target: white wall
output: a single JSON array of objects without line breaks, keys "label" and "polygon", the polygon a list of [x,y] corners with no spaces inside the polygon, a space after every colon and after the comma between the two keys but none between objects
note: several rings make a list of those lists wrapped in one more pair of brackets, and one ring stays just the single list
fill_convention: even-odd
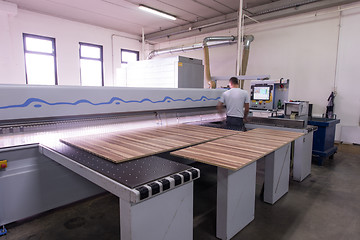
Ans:
[{"label": "white wall", "polygon": [[[359,126],[360,116],[360,83],[359,79],[360,69],[357,59],[360,54],[360,30],[359,26],[360,18],[360,4],[353,4],[345,7],[350,9],[341,12],[336,12],[337,8],[327,9],[317,13],[306,14],[268,22],[250,25],[245,30],[245,34],[253,34],[255,39],[251,45],[247,75],[270,74],[272,79],[289,78],[290,82],[289,98],[295,100],[309,100],[313,105],[313,114],[319,116],[326,112],[327,98],[334,89],[337,93],[335,100],[335,112],[341,120],[341,124],[337,126],[336,140],[339,140],[341,125]],[[211,75],[234,75],[236,65],[236,45],[210,48],[210,59]],[[205,36],[223,36],[236,35],[236,29],[231,29],[200,36],[196,38],[191,38],[159,44],[154,47],[157,49],[192,44],[196,42],[201,42]],[[178,54],[179,55],[203,59],[203,50],[196,50]],[[245,89],[249,90],[249,82],[246,82]]]},{"label": "white wall", "polygon": [[336,82],[337,94],[335,101],[335,111],[341,120],[341,124],[345,126],[360,126],[360,63],[359,59],[360,53],[360,9],[358,8],[343,12],[341,19],[340,41],[338,58]]},{"label": "white wall", "polygon": [[263,73],[269,73],[273,79],[277,79],[285,77],[290,79],[289,97],[293,100],[309,100],[313,105],[313,113],[318,114],[325,113],[326,107],[327,99],[333,89],[335,77],[336,52],[338,35],[338,19],[335,14],[330,14],[322,17],[318,17],[302,20],[267,23],[262,26],[256,26],[246,32],[255,35],[255,40],[251,46],[251,60],[248,66],[248,74],[254,74],[260,70]]},{"label": "white wall", "polygon": [[9,15],[4,12],[0,11],[0,83],[13,84],[26,84],[22,34],[26,33],[56,38],[58,81],[58,85],[80,85],[79,43],[83,42],[101,45],[103,46],[104,67],[104,82],[105,86],[112,86],[114,82],[113,73],[121,66],[120,52],[120,48],[141,51],[141,44],[138,39],[139,37],[116,31],[62,19],[19,9],[17,15]]}]

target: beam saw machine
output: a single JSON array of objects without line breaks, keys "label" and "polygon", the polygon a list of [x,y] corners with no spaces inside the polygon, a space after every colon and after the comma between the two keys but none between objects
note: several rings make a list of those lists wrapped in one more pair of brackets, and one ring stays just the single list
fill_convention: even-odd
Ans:
[{"label": "beam saw machine", "polygon": [[[0,90],[0,160],[2,161],[0,173],[0,226],[67,204],[98,194],[106,190],[119,197],[121,213],[121,239],[192,239],[193,181],[200,177],[200,171],[192,167],[155,156],[155,154],[176,147],[165,143],[158,142],[158,146],[166,148],[157,149],[155,144],[140,143],[141,136],[134,140],[124,138],[118,141],[124,144],[128,154],[133,154],[135,160],[116,163],[107,160],[88,151],[65,143],[60,139],[75,138],[91,139],[94,134],[108,135],[121,132],[133,133],[139,129],[164,128],[160,136],[172,135],[177,136],[175,132],[192,132],[182,129],[165,129],[164,127],[194,121],[217,119],[215,106],[223,90],[189,89],[152,89],[140,88],[39,86],[1,85]],[[174,137],[173,142],[181,147],[187,146],[194,143]],[[135,231],[140,224],[148,227],[142,231]],[[168,213],[160,217],[159,212]],[[150,136],[155,141],[157,136]],[[137,151],[150,150],[144,153]],[[205,139],[195,139],[200,142]],[[150,229],[160,229],[155,232]]]},{"label": "beam saw machine", "polygon": [[[255,203],[255,191],[256,161],[264,157],[268,163],[268,176],[265,181],[265,194],[268,203],[273,204],[288,191],[289,180],[290,144],[303,136],[303,132],[295,133],[287,131],[266,130],[242,132],[199,125],[220,121],[224,116],[218,114],[215,107],[224,89],[166,89],[144,88],[42,86],[1,85],[0,90],[0,161],[2,169],[0,171],[0,226],[107,191],[119,197],[120,215],[120,231],[122,240],[163,239],[193,239],[193,181],[200,177],[200,170],[184,163],[157,154],[171,152],[190,161],[198,161],[218,167],[217,223],[216,236],[222,239],[229,239],[254,219]],[[217,152],[216,147],[235,140],[239,143],[234,150],[234,154]],[[257,155],[250,148],[242,146],[250,141],[257,150]],[[278,176],[272,169],[287,168]],[[262,139],[269,139],[269,143],[262,143]],[[236,213],[236,223],[232,220]],[[242,202],[233,206],[233,202]],[[240,193],[247,192],[246,196]]]}]

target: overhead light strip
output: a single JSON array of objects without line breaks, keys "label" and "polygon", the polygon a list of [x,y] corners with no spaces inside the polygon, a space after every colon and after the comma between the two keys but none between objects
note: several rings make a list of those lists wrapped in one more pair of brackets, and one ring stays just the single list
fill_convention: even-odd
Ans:
[{"label": "overhead light strip", "polygon": [[139,5],[139,9],[140,9],[147,12],[154,14],[158,16],[172,20],[176,20],[176,17],[172,15],[166,13],[149,7],[144,5]]}]

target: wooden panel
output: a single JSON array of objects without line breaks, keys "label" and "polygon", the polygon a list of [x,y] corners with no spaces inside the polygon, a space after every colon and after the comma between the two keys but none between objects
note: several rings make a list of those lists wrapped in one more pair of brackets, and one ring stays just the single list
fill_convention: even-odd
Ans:
[{"label": "wooden panel", "polygon": [[171,154],[212,165],[233,170],[237,170],[255,161],[272,152],[293,141],[297,138],[303,135],[303,133],[265,129],[256,129],[245,132],[239,132],[239,134],[226,137],[173,152]]},{"label": "wooden panel", "polygon": [[216,129],[208,127],[193,125],[175,125],[177,126],[151,128],[134,130],[130,132],[117,132],[102,134],[61,139],[60,141],[78,148],[80,148],[93,154],[117,163],[152,155],[181,148],[231,135],[237,134],[240,132],[224,129]]},{"label": "wooden panel", "polygon": [[304,133],[298,132],[287,131],[281,130],[268,129],[262,128],[257,128],[247,132],[251,133],[249,134],[253,134],[255,135],[257,133],[264,135],[278,136],[283,137],[287,137],[290,139],[294,140],[304,135]]}]

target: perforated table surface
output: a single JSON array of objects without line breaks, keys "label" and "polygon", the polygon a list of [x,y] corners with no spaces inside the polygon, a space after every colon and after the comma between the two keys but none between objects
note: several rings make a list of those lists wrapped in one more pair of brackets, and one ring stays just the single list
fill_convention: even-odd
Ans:
[{"label": "perforated table surface", "polygon": [[155,156],[151,156],[121,163],[114,163],[85,151],[65,144],[60,142],[54,143],[45,146],[95,171],[104,175],[105,176],[130,188],[136,188],[136,187],[161,178],[187,170],[191,169],[192,167]]}]

